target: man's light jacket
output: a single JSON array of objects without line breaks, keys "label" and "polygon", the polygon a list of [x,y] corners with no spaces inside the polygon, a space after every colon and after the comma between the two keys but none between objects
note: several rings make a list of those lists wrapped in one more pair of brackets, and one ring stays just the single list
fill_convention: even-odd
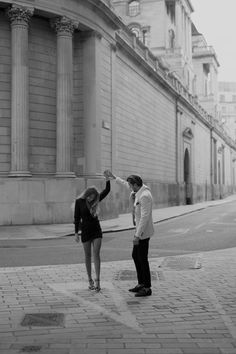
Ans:
[{"label": "man's light jacket", "polygon": [[[135,236],[142,239],[150,238],[154,233],[154,228],[152,216],[152,209],[153,201],[150,189],[144,184],[138,191],[135,196],[134,206],[135,210],[135,215],[136,227]],[[119,177],[116,177],[116,182],[121,185],[125,186],[126,188],[130,190],[129,183]]]}]

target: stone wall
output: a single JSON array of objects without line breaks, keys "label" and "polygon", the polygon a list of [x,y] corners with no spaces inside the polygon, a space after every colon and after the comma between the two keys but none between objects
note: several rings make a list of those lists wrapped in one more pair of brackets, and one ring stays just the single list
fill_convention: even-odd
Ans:
[{"label": "stone wall", "polygon": [[[127,29],[113,13],[107,8],[103,10],[102,6],[95,13],[90,0],[88,3],[71,2],[73,11],[79,16],[84,15],[81,19],[83,25],[72,35],[73,84],[72,107],[63,106],[66,114],[72,111],[72,133],[70,143],[66,140],[60,140],[62,150],[71,161],[71,170],[63,171],[59,178],[57,174],[57,159],[60,151],[57,147],[58,132],[57,61],[57,36],[45,14],[38,13],[30,19],[28,36],[29,40],[28,62],[29,72],[29,177],[8,176],[11,165],[11,28],[4,10],[0,10],[0,187],[0,224],[10,225],[15,224],[67,223],[73,221],[73,211],[71,206],[75,198],[88,186],[96,185],[100,191],[104,186],[103,171],[108,168],[121,177],[125,178],[130,174],[140,174],[153,193],[155,208],[182,204],[186,204],[186,179],[185,152],[189,153],[188,190],[191,194],[190,202],[221,198],[234,192],[233,169],[233,152],[235,148],[221,131],[217,130],[212,120],[183,86],[161,68],[157,59],[129,33]],[[112,190],[108,197],[101,203],[101,219],[110,218],[129,211],[128,193],[112,181]],[[221,169],[221,185],[213,184],[212,175],[212,137],[217,141],[217,165],[224,166],[224,183]],[[52,2],[47,3],[53,13]],[[61,164],[69,165],[65,158]],[[65,132],[69,138],[68,124]],[[64,178],[63,173],[68,173],[68,178]],[[59,9],[54,9],[56,17]],[[61,8],[65,1],[60,0]],[[64,120],[64,111],[60,118]],[[120,29],[115,35],[115,28]],[[66,152],[65,146],[70,147]],[[58,131],[63,134],[63,129]]]}]

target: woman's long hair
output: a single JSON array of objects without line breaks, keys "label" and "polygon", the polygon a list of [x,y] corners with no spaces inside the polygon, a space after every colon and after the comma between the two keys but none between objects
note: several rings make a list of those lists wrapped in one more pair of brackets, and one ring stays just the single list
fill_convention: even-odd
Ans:
[{"label": "woman's long hair", "polygon": [[[99,197],[99,193],[95,186],[90,186],[92,187],[89,187],[76,198],[79,199],[85,199],[86,203],[87,206],[92,216],[95,217],[98,215],[98,209]],[[93,202],[88,202],[87,198],[92,194],[95,196],[94,200],[91,201]]]}]

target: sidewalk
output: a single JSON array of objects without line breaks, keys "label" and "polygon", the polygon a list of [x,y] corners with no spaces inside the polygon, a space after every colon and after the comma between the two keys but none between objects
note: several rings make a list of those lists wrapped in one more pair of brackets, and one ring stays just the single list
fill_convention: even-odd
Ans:
[{"label": "sidewalk", "polygon": [[[61,237],[72,235],[74,234],[74,227],[73,222],[69,224],[62,224],[40,225],[28,225],[6,226],[0,226],[0,240],[29,239],[45,239]],[[236,195],[232,195],[224,199],[212,201],[203,202],[190,205],[175,206],[157,209],[153,209],[153,217],[154,223],[156,223],[190,213],[201,210],[205,208],[231,202],[236,200]],[[101,221],[101,225],[104,233],[109,232],[114,232],[124,230],[133,229],[132,221],[130,212],[129,214],[121,214],[118,218]]]},{"label": "sidewalk", "polygon": [[[133,261],[102,262],[101,292],[97,293],[88,290],[86,273],[84,264],[70,264],[66,265],[0,268],[0,354],[147,354],[236,354],[236,248],[179,256],[149,258],[152,276],[152,297],[137,298],[126,289],[137,283]],[[167,208],[154,211],[154,218],[156,222],[211,206],[235,200],[233,196],[224,200],[189,206]],[[103,222],[103,226],[115,231],[121,228],[130,228],[128,216],[122,216],[117,223],[109,221]],[[39,231],[38,235],[58,237],[58,228],[54,228],[50,235],[45,232],[51,229],[49,225],[43,232]],[[71,230],[68,224],[68,230],[63,228],[63,233]],[[17,232],[8,234],[15,236]]]}]

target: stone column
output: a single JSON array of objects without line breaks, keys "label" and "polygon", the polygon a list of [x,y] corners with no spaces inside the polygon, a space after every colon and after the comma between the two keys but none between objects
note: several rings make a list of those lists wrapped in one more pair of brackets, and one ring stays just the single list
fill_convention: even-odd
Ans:
[{"label": "stone column", "polygon": [[116,128],[116,102],[117,92],[116,88],[117,72],[117,48],[116,46],[113,42],[110,46],[111,50],[111,153],[112,151],[111,158],[111,168],[114,173],[116,173],[117,163],[117,146],[116,135],[117,137]]},{"label": "stone column", "polygon": [[52,20],[51,23],[57,34],[57,145],[56,168],[56,177],[75,177],[75,175],[72,171],[72,149],[73,145],[72,124],[73,124],[72,117],[73,82],[73,62],[72,39],[73,32],[76,27],[75,22],[65,17],[59,17]]},{"label": "stone column", "polygon": [[84,85],[83,89],[84,105],[85,143],[84,141],[85,157],[85,175],[94,176],[101,173],[101,85],[101,56],[100,58],[101,50],[101,35],[96,32],[92,32],[84,39],[83,48],[83,73]]},{"label": "stone column", "polygon": [[31,176],[31,175],[28,169],[28,160],[29,124],[29,79],[28,56],[28,28],[29,22],[33,14],[33,8],[27,8],[14,5],[6,11],[11,23],[11,54],[12,58],[11,101],[11,169],[9,176],[15,177],[22,176]]}]

